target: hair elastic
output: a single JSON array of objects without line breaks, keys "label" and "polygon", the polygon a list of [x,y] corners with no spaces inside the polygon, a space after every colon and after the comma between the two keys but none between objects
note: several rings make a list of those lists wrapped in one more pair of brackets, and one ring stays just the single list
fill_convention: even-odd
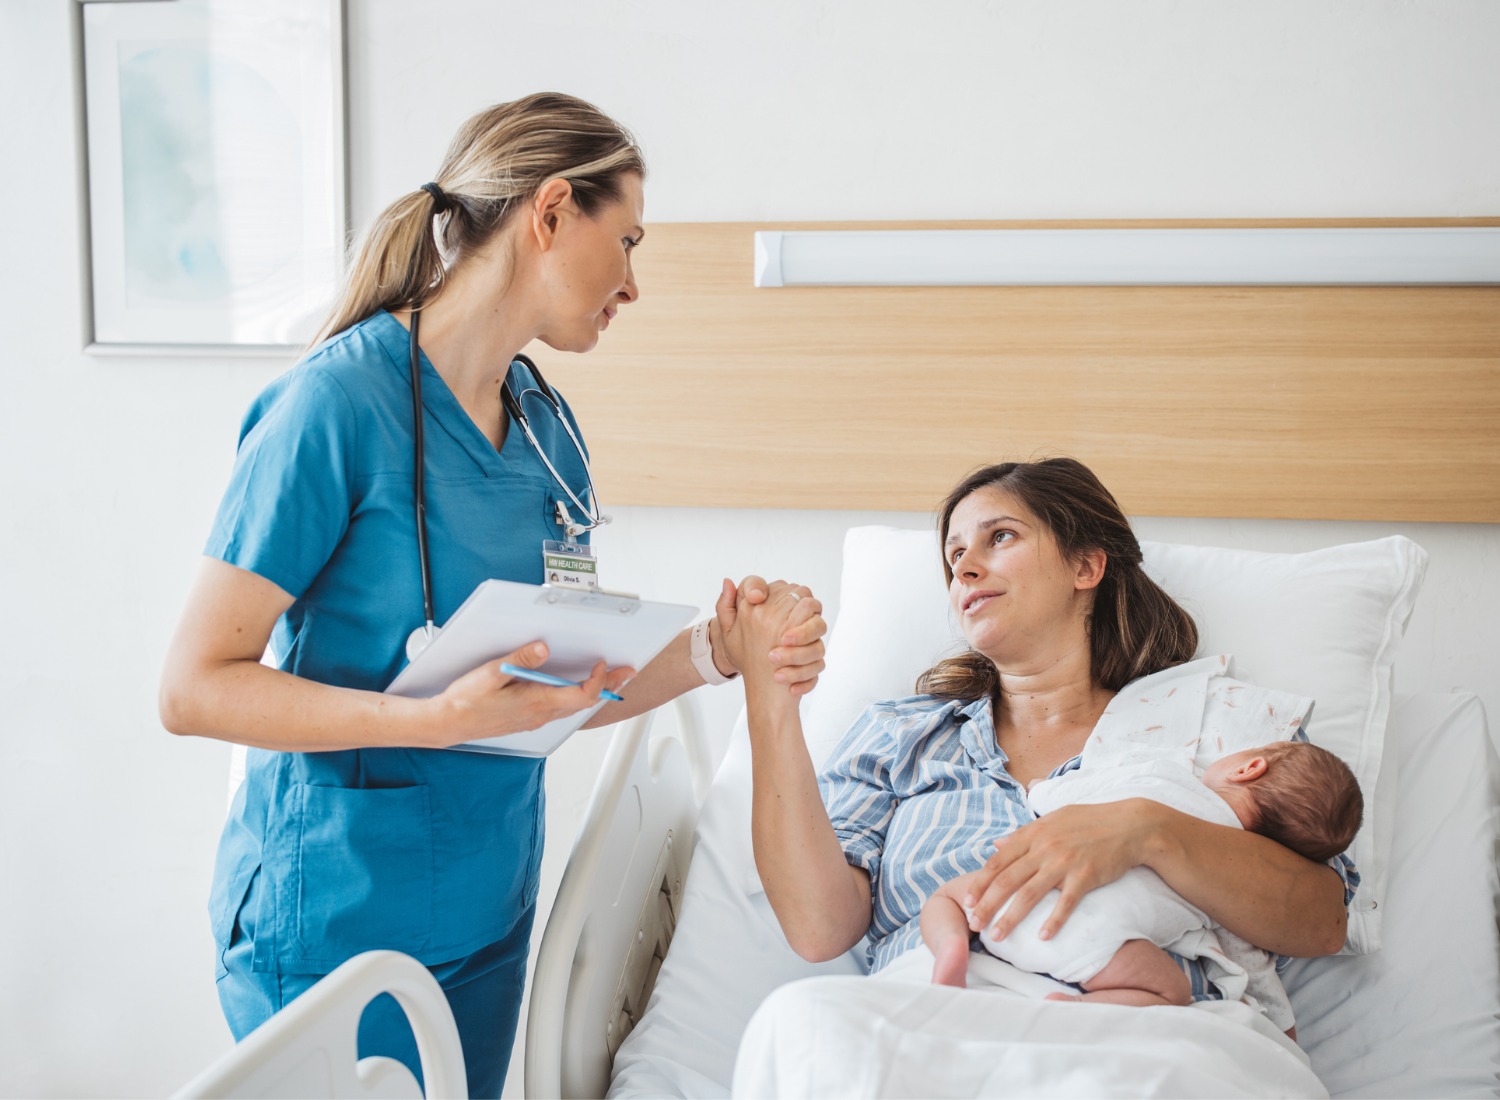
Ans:
[{"label": "hair elastic", "polygon": [[432,198],[434,202],[433,214],[440,214],[447,210],[451,204],[449,198],[436,182],[429,182],[422,185],[420,189],[427,192]]}]

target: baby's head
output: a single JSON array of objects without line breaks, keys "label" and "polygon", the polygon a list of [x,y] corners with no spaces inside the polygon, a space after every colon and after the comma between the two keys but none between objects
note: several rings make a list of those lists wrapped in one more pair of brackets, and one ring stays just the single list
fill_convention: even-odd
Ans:
[{"label": "baby's head", "polygon": [[1363,799],[1355,776],[1337,755],[1305,742],[1287,741],[1231,754],[1216,761],[1205,770],[1203,781],[1230,804],[1246,829],[1262,834],[1313,861],[1324,862],[1345,851],[1358,831],[1363,811]]}]

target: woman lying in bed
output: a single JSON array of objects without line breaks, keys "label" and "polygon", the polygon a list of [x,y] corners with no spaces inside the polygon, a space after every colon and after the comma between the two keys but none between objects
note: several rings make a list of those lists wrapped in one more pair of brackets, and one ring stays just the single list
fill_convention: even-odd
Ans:
[{"label": "woman lying in bed", "polygon": [[[805,746],[796,699],[775,679],[776,665],[755,656],[771,652],[804,588],[776,582],[765,604],[741,608],[727,640],[733,661],[744,671],[753,764],[752,830],[757,869],[789,945],[808,961],[832,960],[868,936],[870,969],[876,972],[921,943],[919,915],[924,901],[949,879],[974,872],[972,926],[1002,938],[1054,889],[1059,893],[1040,935],[1052,937],[1085,894],[1143,866],[1226,930],[1266,950],[1290,956],[1330,955],[1344,942],[1352,866],[1340,856],[1337,869],[1305,859],[1262,835],[1201,820],[1146,799],[1067,806],[1036,820],[1024,795],[1031,783],[1070,772],[1109,702],[1132,682],[1192,659],[1198,635],[1190,616],[1142,572],[1140,547],[1116,501],[1087,468],[1070,458],[989,466],[964,479],[947,497],[938,523],[951,604],[971,650],[924,673],[916,697],[873,705],[850,730],[819,778]],[[1197,998],[1219,996],[1200,961],[1178,958]]]}]

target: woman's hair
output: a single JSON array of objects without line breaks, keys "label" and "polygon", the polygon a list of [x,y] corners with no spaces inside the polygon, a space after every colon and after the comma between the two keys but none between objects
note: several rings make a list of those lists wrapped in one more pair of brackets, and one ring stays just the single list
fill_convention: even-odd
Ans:
[{"label": "woman's hair", "polygon": [[594,106],[578,98],[556,93],[540,93],[488,108],[466,121],[453,139],[434,180],[447,204],[420,186],[389,205],[366,230],[355,249],[340,297],[313,343],[317,343],[383,310],[417,306],[437,292],[448,274],[491,240],[516,209],[524,208],[546,181],[560,177],[571,183],[575,204],[588,217],[623,196],[622,176],[645,173],[644,156],[629,132]]},{"label": "woman's hair", "polygon": [[[964,499],[980,489],[995,488],[1011,494],[1050,531],[1064,560],[1075,563],[1087,552],[1102,551],[1106,558],[1104,574],[1094,592],[1088,619],[1092,677],[1097,684],[1115,692],[1132,680],[1191,660],[1198,643],[1198,629],[1189,614],[1143,572],[1140,545],[1116,500],[1088,468],[1073,458],[1058,457],[1032,462],[1007,462],[978,469],[954,487],[942,504],[938,525],[940,546],[946,543],[953,512]],[[940,662],[917,678],[917,691],[945,699],[975,700],[998,695],[999,672],[989,659],[973,650]],[[954,574],[944,554],[943,567],[946,581],[951,584]]]},{"label": "woman's hair", "polygon": [[1265,774],[1251,785],[1256,817],[1253,830],[1316,862],[1325,862],[1347,850],[1359,829],[1363,813],[1363,798],[1356,779],[1344,761],[1333,753],[1306,742],[1288,741],[1255,750],[1268,762]]}]

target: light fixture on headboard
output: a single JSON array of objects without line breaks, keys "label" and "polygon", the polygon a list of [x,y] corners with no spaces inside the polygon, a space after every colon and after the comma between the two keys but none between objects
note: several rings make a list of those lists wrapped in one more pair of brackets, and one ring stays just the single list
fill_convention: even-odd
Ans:
[{"label": "light fixture on headboard", "polygon": [[756,231],[755,236],[755,287],[829,286],[1306,285],[1500,285],[1500,227],[1432,227],[1354,228],[1290,227],[1286,228],[1140,228]]}]

